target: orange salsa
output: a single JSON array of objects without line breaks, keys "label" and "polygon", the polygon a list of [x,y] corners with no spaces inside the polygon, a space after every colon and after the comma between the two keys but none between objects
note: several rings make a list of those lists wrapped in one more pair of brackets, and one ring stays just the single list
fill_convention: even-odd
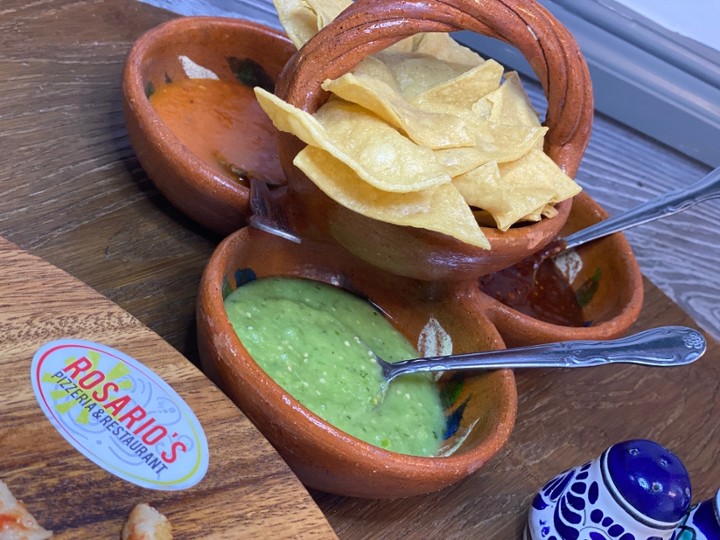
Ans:
[{"label": "orange salsa", "polygon": [[252,88],[240,82],[210,79],[184,79],[157,88],[150,97],[150,102],[159,116],[187,148],[220,174],[243,182],[248,174],[275,183],[281,183],[284,177],[276,150],[276,129],[257,103]]}]

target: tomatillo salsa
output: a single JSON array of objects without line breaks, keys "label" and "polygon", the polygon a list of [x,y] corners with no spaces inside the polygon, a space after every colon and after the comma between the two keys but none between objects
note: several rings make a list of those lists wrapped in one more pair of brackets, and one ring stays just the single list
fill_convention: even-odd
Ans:
[{"label": "tomatillo salsa", "polygon": [[369,303],[341,289],[318,282],[299,278],[269,277],[255,280],[237,288],[225,300],[225,307],[230,321],[243,344],[253,358],[272,379],[307,408],[333,425],[362,440],[388,450],[411,455],[432,456],[439,450],[445,431],[445,418],[438,389],[431,376],[424,374],[407,375],[393,381],[380,400],[382,374],[370,351],[391,362],[418,357],[411,344]]}]

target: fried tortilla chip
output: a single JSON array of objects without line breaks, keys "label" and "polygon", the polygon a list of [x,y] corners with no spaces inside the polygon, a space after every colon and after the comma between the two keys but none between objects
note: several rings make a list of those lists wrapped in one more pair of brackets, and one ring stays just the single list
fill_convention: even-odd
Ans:
[{"label": "fried tortilla chip", "polygon": [[359,106],[340,100],[333,100],[325,104],[314,116],[288,104],[266,91],[256,87],[255,91],[258,101],[278,129],[293,134],[309,145],[321,148],[345,163],[364,181],[379,189],[396,192],[414,191],[450,182],[451,178],[437,160],[432,150],[416,144],[380,119]]},{"label": "fried tortilla chip", "polygon": [[498,88],[503,74],[503,67],[494,60],[490,59],[477,66],[463,73],[458,76],[435,85],[416,95],[411,98],[411,103],[423,109],[436,112],[440,111],[471,110],[473,105],[484,96]]},{"label": "fried tortilla chip", "polygon": [[361,74],[348,73],[337,79],[324,81],[322,88],[345,100],[361,106],[371,111],[392,126],[400,130],[417,144],[433,149],[452,147],[471,146],[474,139],[469,135],[461,118],[455,115],[425,111],[412,105],[389,85],[380,80]]},{"label": "fried tortilla chip", "polygon": [[487,100],[492,104],[491,112],[489,118],[492,121],[500,124],[517,125],[515,124],[532,127],[539,127],[541,123],[538,116],[522,86],[519,76],[516,72],[510,72],[505,75],[502,85],[497,89],[486,96]]},{"label": "fried tortilla chip", "polygon": [[345,9],[352,4],[352,0],[273,0],[281,24],[286,33],[295,46],[299,49],[321,29],[334,19]]},{"label": "fried tortilla chip", "polygon": [[321,149],[308,146],[297,155],[293,163],[309,177],[322,191],[339,204],[364,216],[393,224],[427,229],[449,235],[466,243],[486,249],[490,248],[489,243],[479,227],[471,211],[459,192],[451,182],[420,191],[408,193],[392,193],[380,190],[358,179],[354,171],[330,154]]},{"label": "fried tortilla chip", "polygon": [[474,137],[475,141],[474,145],[470,147],[458,147],[435,150],[436,157],[447,169],[448,173],[453,177],[466,173],[490,161],[501,163],[517,160],[538,145],[539,140],[541,145],[547,127],[533,127],[501,125],[481,118],[473,118],[469,114],[464,118],[466,127]]},{"label": "fried tortilla chip", "polygon": [[397,82],[400,93],[407,98],[411,98],[441,84],[454,79],[475,67],[471,65],[442,61],[428,54],[419,52],[393,53],[389,50],[375,54],[375,58],[383,62],[393,73]]},{"label": "fried tortilla chip", "polygon": [[484,58],[472,50],[460,44],[452,38],[451,34],[443,33],[428,32],[414,35],[413,50],[411,51],[431,55],[436,58],[445,62],[465,65],[470,66],[477,66],[484,62]]},{"label": "fried tortilla chip", "polygon": [[512,162],[502,164],[488,163],[454,179],[453,182],[469,205],[486,211],[493,217],[498,229],[506,231],[515,223],[546,211],[547,204],[554,204],[578,194],[581,188],[562,172],[552,160],[539,150],[533,149],[521,158]]}]

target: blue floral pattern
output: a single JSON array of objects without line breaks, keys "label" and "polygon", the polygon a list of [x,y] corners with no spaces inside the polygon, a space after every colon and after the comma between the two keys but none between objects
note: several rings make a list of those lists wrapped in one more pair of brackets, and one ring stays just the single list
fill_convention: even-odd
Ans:
[{"label": "blue floral pattern", "polygon": [[[545,485],[536,496],[532,504],[534,510],[543,510],[552,509],[551,519],[541,521],[540,536],[537,540],[640,540],[597,506],[600,487],[597,480],[592,478],[589,471],[592,463],[588,462],[580,467],[570,470],[556,477]],[[643,540],[655,540],[652,536]]]},{"label": "blue floral pattern", "polygon": [[[603,461],[604,454],[599,458],[559,474],[544,485],[537,494],[532,503],[524,536],[526,540],[702,540],[703,536],[694,536],[686,529],[674,529],[688,510],[686,505],[677,516],[677,521],[669,522],[653,521],[635,508],[629,508],[627,502],[617,498],[614,488],[615,477],[606,478],[607,471]],[[627,468],[614,471],[622,476],[635,474],[634,467],[642,467],[631,461],[627,461]],[[621,443],[616,448],[623,448]]]}]

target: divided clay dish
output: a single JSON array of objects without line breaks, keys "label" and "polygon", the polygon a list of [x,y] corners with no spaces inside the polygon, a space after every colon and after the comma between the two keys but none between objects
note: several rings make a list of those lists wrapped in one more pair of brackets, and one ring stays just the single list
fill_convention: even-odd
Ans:
[{"label": "divided clay dish", "polygon": [[[356,439],[331,426],[298,403],[257,365],[236,335],[224,310],[223,299],[247,280],[270,275],[305,277],[339,286],[377,305],[412,343],[418,343],[420,333],[432,319],[451,337],[453,354],[573,339],[609,339],[623,334],[636,319],[642,305],[642,278],[626,240],[619,234],[579,250],[583,268],[578,274],[578,282],[599,274],[598,286],[584,310],[589,326],[575,327],[553,324],[523,314],[482,293],[474,280],[462,282],[429,282],[385,274],[332,243],[306,241],[299,245],[252,228],[244,228],[225,239],[213,254],[202,277],[197,306],[198,337],[203,368],[259,428],[305,484],[314,488],[344,495],[381,498],[408,496],[438,490],[453,484],[485,464],[509,438],[516,414],[517,400],[514,378],[509,370],[480,373],[456,373],[447,379],[451,385],[462,381],[463,391],[446,412],[449,419],[461,409],[459,428],[445,444],[446,448],[463,441],[449,457],[425,458],[401,455],[377,448]],[[601,219],[605,213],[586,195],[577,199],[565,229],[569,232]]]},{"label": "divided clay dish", "polygon": [[458,447],[447,457],[418,457],[391,452],[361,441],[339,430],[305,408],[270,378],[251,357],[233,330],[224,309],[223,299],[250,276],[299,276],[336,285],[376,305],[413,344],[418,343],[421,332],[428,326],[442,329],[451,339],[453,353],[503,348],[503,342],[478,305],[461,300],[464,295],[459,289],[390,276],[379,279],[375,271],[333,244],[310,242],[295,244],[252,228],[245,228],[227,237],[213,254],[202,277],[197,306],[198,336],[203,369],[249,417],[284,458],[303,483],[311,487],[338,494],[377,498],[401,497],[431,492],[455,483],[484,465],[506,442],[514,426],[517,404],[514,376],[510,370],[454,375],[443,384],[452,386],[457,392],[446,412],[453,426],[443,447]]},{"label": "divided clay dish", "polygon": [[[187,146],[191,144],[208,154],[219,149],[208,147],[210,137],[197,126],[187,126],[185,144],[171,127],[160,118],[150,101],[151,97],[169,85],[195,78],[216,77],[220,80],[245,85],[247,94],[252,95],[251,86],[260,85],[272,90],[279,73],[295,49],[291,42],[278,31],[256,23],[239,19],[208,17],[185,17],[172,20],[145,33],[134,45],[126,61],[123,78],[123,103],[130,140],[142,166],[161,193],[175,206],[194,220],[213,231],[225,235],[245,225],[249,210],[249,186],[234,168],[252,169],[254,175],[282,183],[284,179],[275,148],[276,130],[253,99],[235,128],[228,136],[226,144],[234,144],[249,162],[217,165],[222,156],[201,157]],[[182,122],[183,108],[171,112],[171,119]]]},{"label": "divided clay dish", "polygon": [[[142,165],[171,202],[196,221],[227,236],[210,258],[201,282],[197,307],[198,340],[204,370],[260,429],[306,485],[336,494],[383,498],[409,496],[442,489],[475,472],[504,446],[512,430],[518,405],[513,374],[507,370],[479,373],[457,373],[448,378],[462,390],[446,411],[457,423],[444,446],[455,448],[445,457],[417,457],[390,452],[360,441],[320,419],[281,388],[252,359],[231,326],[222,303],[225,297],[249,278],[275,275],[305,277],[339,286],[377,305],[413,344],[430,321],[436,321],[451,340],[453,354],[571,339],[609,339],[623,334],[638,317],[642,304],[642,279],[631,250],[621,234],[578,249],[581,268],[571,286],[575,291],[591,278],[597,281],[583,308],[584,323],[578,326],[551,323],[522,313],[482,293],[477,278],[517,263],[558,237],[605,218],[605,213],[586,193],[558,205],[559,215],[502,232],[483,227],[493,249],[481,250],[439,233],[384,223],[357,214],[332,201],[291,163],[302,144],[288,133],[279,135],[277,150],[288,188],[283,202],[303,240],[299,245],[243,225],[249,211],[247,186],[215,175],[179,142],[153,113],[144,91],[148,81],[184,76],[178,61],[179,40],[173,37],[191,30],[199,64],[229,76],[226,58],[256,43],[257,60],[277,83],[276,94],[297,107],[312,113],[328,98],[319,86],[323,80],[344,74],[363,58],[417,32],[445,32],[467,29],[506,41],[520,50],[538,75],[547,97],[545,152],[571,177],[575,175],[589,138],[593,112],[592,90],[587,67],[570,33],[537,3],[521,2],[522,9],[509,10],[507,1],[437,0],[405,2],[359,0],[294,54],[294,47],[276,32],[239,20],[185,18],[168,24],[140,39],[127,63],[124,88],[129,131]],[[278,52],[263,54],[276,45]]]}]

